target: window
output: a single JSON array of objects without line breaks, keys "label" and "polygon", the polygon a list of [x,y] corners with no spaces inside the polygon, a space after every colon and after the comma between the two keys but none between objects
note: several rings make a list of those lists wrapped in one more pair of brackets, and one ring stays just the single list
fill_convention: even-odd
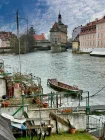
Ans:
[{"label": "window", "polygon": [[99,28],[99,26],[97,26],[97,31]]},{"label": "window", "polygon": [[99,45],[99,40],[98,42],[98,47]]},{"label": "window", "polygon": [[93,37],[94,39],[94,34]]},{"label": "window", "polygon": [[103,44],[102,39],[101,41],[101,47]]},{"label": "window", "polygon": [[101,33],[101,39],[103,37],[103,33]]}]

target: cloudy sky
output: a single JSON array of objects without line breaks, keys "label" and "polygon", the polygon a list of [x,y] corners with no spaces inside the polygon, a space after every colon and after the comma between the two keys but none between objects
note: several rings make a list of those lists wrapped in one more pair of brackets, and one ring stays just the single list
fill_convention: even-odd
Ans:
[{"label": "cloudy sky", "polygon": [[[105,14],[105,0],[0,0],[0,31],[11,31],[16,33],[16,18],[15,20],[16,14],[16,10],[18,9],[20,18],[24,18],[28,17],[29,25],[29,27],[32,26],[34,27],[37,33],[37,34],[44,33],[45,33],[46,37],[48,37],[49,31],[55,21],[57,21],[58,16],[59,12],[59,10],[62,16],[62,22],[67,25],[68,25],[68,37],[71,37],[72,30],[76,27],[80,25],[84,25],[88,22],[97,19],[95,18],[100,18],[104,16]],[[21,19],[20,22],[20,33],[23,33],[26,29],[26,21],[25,19]]]}]

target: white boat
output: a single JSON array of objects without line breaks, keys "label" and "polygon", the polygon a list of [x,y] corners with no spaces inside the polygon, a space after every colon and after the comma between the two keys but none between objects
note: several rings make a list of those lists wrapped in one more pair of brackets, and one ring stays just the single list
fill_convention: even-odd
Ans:
[{"label": "white boat", "polygon": [[28,129],[27,128],[24,124],[26,121],[25,117],[24,119],[16,119],[12,116],[8,114],[4,113],[1,113],[1,116],[5,118],[10,120],[11,122],[11,126],[12,126],[19,129],[24,130]]},{"label": "white boat", "polygon": [[105,48],[95,48],[91,51],[93,52],[90,52],[90,56],[96,56],[105,57]]},{"label": "white boat", "polygon": [[20,124],[23,124],[25,121],[26,123],[26,121],[25,117],[24,119],[15,119],[13,116],[6,113],[1,113],[1,117],[2,115],[3,117],[8,119],[12,122]]}]

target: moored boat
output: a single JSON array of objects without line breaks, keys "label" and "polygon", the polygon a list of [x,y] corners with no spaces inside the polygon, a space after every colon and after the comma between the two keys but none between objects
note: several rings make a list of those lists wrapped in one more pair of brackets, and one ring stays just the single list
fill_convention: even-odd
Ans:
[{"label": "moored boat", "polygon": [[71,86],[58,81],[56,80],[58,79],[48,79],[47,82],[48,85],[52,88],[58,91],[63,91],[67,92],[71,95],[76,96],[81,96],[83,91],[84,90],[79,89],[78,86]]}]

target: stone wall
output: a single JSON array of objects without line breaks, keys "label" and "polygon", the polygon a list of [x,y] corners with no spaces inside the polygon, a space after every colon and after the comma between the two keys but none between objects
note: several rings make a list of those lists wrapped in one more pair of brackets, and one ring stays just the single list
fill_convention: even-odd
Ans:
[{"label": "stone wall", "polygon": [[[62,114],[58,112],[57,113],[57,109],[45,108],[33,108],[35,107],[30,108],[27,106],[25,106],[24,110],[26,111],[29,117],[30,118],[34,118],[37,120],[35,121],[34,121],[36,125],[40,125],[40,119],[41,117],[43,121],[44,119],[45,124],[49,124],[49,119],[50,119],[50,123],[53,124],[52,132],[55,133],[56,131],[56,124],[55,120],[54,120],[51,118],[49,118],[50,111],[51,112],[58,114],[56,115],[58,116],[62,118],[63,118],[66,122],[68,118],[70,122],[77,130],[83,129],[84,131],[86,128],[86,116],[85,114],[81,114],[78,112],[66,114]],[[16,106],[12,107],[0,108],[0,113],[6,113],[10,115],[12,115],[19,107],[20,106]],[[58,128],[59,132],[64,132],[69,130],[69,127],[66,126],[61,124],[58,119]],[[22,116],[22,110],[21,110],[14,116],[17,118],[21,118]]]},{"label": "stone wall", "polygon": [[[82,129],[85,130],[86,128],[86,116],[85,114],[81,114],[77,112],[77,113],[61,114],[56,112],[58,111],[55,109],[51,109],[47,108],[49,109],[41,109],[39,113],[39,109],[35,110],[37,109],[28,109],[28,114],[30,118],[36,117],[34,118],[40,118],[41,115],[41,118],[48,118],[50,113],[50,112],[54,112],[55,113],[60,117],[62,117],[66,122],[68,118],[69,119],[71,124],[78,130]],[[58,130],[61,132],[68,131],[69,128],[68,127],[63,125],[58,121]],[[51,117],[51,124],[53,124],[54,128],[53,126],[52,132],[54,133],[56,132],[56,128],[55,121],[54,119],[53,121]],[[35,124],[39,124],[41,122],[36,121]],[[45,124],[48,124],[48,122],[46,119]]]}]

